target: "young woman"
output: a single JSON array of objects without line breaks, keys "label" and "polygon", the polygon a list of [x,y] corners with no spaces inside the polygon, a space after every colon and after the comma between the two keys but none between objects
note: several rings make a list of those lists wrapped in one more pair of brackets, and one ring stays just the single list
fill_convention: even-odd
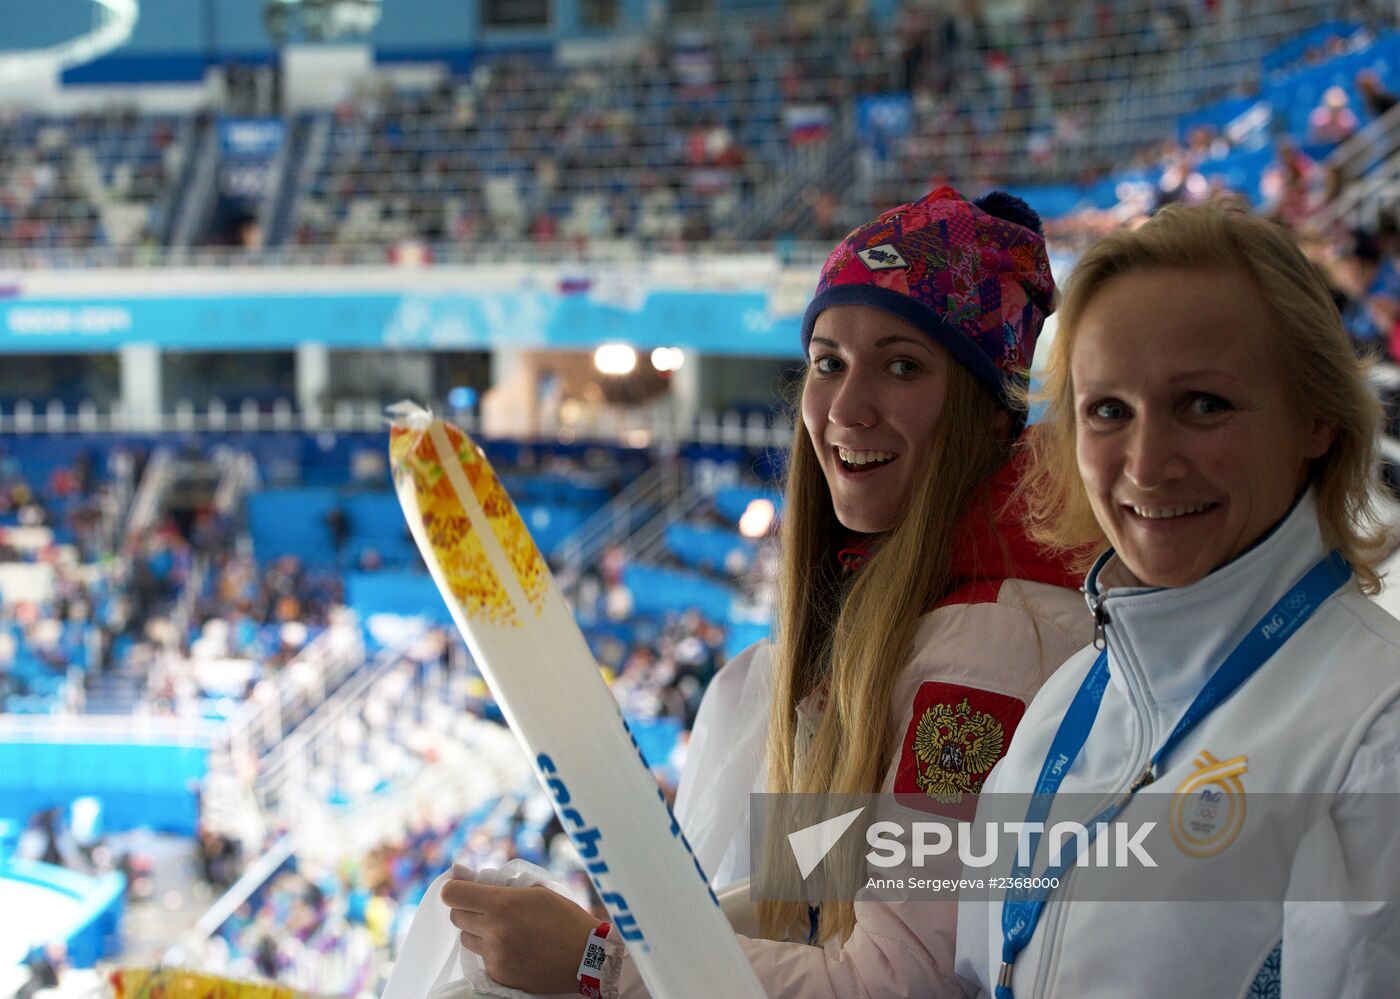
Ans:
[{"label": "young woman", "polygon": [[[700,709],[675,810],[697,857],[717,887],[749,876],[749,792],[975,793],[1051,668],[1089,639],[1089,621],[1074,579],[1027,541],[1009,501],[1023,468],[1011,455],[1024,419],[1016,399],[1055,292],[1037,217],[1023,203],[1000,194],[973,204],[948,187],[857,228],[830,255],[802,327],[808,363],[787,478],[777,639],[748,648],[716,676]],[[759,906],[761,937],[741,939],[769,995],[838,996],[957,995],[951,972],[955,915],[952,903],[857,901],[809,907],[804,900]],[[453,880],[442,890],[466,946],[482,955],[495,981],[537,992],[575,991],[579,959],[596,919],[547,891],[499,889]],[[645,993],[614,932],[601,978],[603,995]],[[936,716],[954,719],[943,731],[946,753],[915,737]],[[974,731],[988,733],[989,759],[961,753]]]},{"label": "young woman", "polygon": [[[1038,539],[1067,549],[1089,543],[1110,546],[1089,570],[1084,588],[1097,618],[1098,639],[1053,676],[1028,710],[1009,753],[986,784],[986,792],[1036,792],[1034,820],[1116,818],[1166,817],[1160,865],[1172,864],[1174,883],[1230,880],[1265,861],[1279,865],[1268,890],[1152,905],[1095,901],[1085,888],[1094,873],[1069,866],[1046,900],[994,893],[990,903],[964,903],[959,915],[957,972],[976,991],[1011,996],[1394,996],[1400,959],[1400,906],[1382,901],[1344,901],[1347,891],[1316,879],[1339,867],[1367,879],[1395,869],[1393,832],[1387,828],[1379,854],[1357,849],[1360,826],[1331,808],[1305,838],[1286,832],[1318,795],[1400,789],[1400,624],[1366,597],[1377,592],[1381,533],[1372,508],[1373,450],[1381,418],[1323,283],[1283,230],[1236,207],[1168,208],[1140,228],[1106,237],[1080,260],[1069,285],[1045,384],[1050,406],[1027,485]],[[1018,873],[1033,878],[1046,869],[1048,848]],[[1324,886],[1291,902],[1303,882]],[[1364,811],[1380,801],[1348,798]]]}]

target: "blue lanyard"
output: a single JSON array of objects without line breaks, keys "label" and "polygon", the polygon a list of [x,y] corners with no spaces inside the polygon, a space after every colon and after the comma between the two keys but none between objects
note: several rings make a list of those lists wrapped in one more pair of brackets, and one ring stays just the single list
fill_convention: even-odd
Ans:
[{"label": "blue lanyard", "polygon": [[[1210,677],[1140,776],[1092,820],[1085,846],[1093,840],[1100,825],[1113,821],[1142,787],[1152,782],[1168,755],[1210,712],[1243,685],[1311,615],[1313,611],[1347,582],[1352,569],[1335,550],[1311,568],[1250,630]],[[1066,774],[1081,753],[1095,721],[1109,678],[1107,648],[1095,660],[1059,725],[1041,769],[1025,821],[1043,824]],[[1003,948],[1002,962],[995,990],[996,999],[1014,999],[1010,980],[1016,959],[1033,936],[1051,889],[1008,889],[1002,909]],[[1045,871],[1043,879],[1058,879],[1075,861],[1079,843],[1077,838],[1066,847],[1059,864]],[[1030,862],[1013,866],[1013,878],[1025,878],[1030,872]],[[1029,857],[1036,855],[1040,833],[1031,835]]]}]

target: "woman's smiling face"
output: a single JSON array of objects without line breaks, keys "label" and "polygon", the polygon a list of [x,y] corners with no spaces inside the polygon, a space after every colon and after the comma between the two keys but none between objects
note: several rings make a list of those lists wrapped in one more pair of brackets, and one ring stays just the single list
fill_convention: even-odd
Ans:
[{"label": "woman's smiling face", "polygon": [[934,438],[946,396],[949,355],[925,333],[905,321],[870,306],[847,304],[826,309],[816,319],[809,349],[810,360],[801,400],[802,417],[829,489],[837,519],[850,530],[866,533],[885,532],[897,525],[915,483],[931,457]]},{"label": "woman's smiling face", "polygon": [[1132,272],[1110,279],[1092,296],[1078,320],[1070,355],[1079,471],[1097,521],[1124,563],[1145,585],[1187,586],[1249,548],[1284,516],[1304,486],[1310,461],[1328,451],[1334,436],[1331,426],[1306,426],[1285,381],[1284,369],[1272,344],[1273,324],[1257,293],[1240,273],[1161,269]]}]

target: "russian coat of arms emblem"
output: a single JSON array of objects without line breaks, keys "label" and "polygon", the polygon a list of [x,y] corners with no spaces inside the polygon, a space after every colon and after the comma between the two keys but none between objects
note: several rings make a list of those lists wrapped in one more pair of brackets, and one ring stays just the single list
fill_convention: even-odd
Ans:
[{"label": "russian coat of arms emblem", "polygon": [[942,804],[959,804],[964,794],[980,791],[987,774],[1001,756],[1005,741],[1003,726],[991,713],[975,710],[965,696],[956,706],[941,702],[927,708],[918,721],[912,748],[918,762],[916,780],[918,788]]}]

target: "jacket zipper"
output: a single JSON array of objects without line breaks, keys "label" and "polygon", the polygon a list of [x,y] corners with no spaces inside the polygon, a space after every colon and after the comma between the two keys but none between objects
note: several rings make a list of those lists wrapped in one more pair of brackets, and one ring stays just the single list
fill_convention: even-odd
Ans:
[{"label": "jacket zipper", "polygon": [[1088,604],[1094,619],[1094,632],[1092,645],[1096,649],[1102,650],[1107,649],[1106,628],[1110,621],[1108,614],[1103,605],[1105,597],[1101,594],[1095,593],[1091,594],[1086,589],[1085,593]]},{"label": "jacket zipper", "polygon": [[[1130,703],[1137,717],[1139,729],[1142,733],[1142,751],[1147,758],[1130,773],[1127,786],[1111,791],[1110,797],[1152,782],[1151,756],[1155,735],[1149,714],[1143,702],[1136,664],[1132,664],[1121,646],[1117,656]],[[1036,977],[1034,995],[1048,994],[1049,979],[1057,962],[1059,937],[1068,907],[1061,906],[1055,908],[1053,920],[1044,928],[1046,935],[1041,948]],[[1108,650],[1107,628],[1112,621],[1104,606],[1105,596],[1097,593],[1090,594],[1086,586],[1085,596],[1095,620],[1094,647],[1101,650]],[[1071,868],[1065,888],[1069,889],[1076,873]]]}]

